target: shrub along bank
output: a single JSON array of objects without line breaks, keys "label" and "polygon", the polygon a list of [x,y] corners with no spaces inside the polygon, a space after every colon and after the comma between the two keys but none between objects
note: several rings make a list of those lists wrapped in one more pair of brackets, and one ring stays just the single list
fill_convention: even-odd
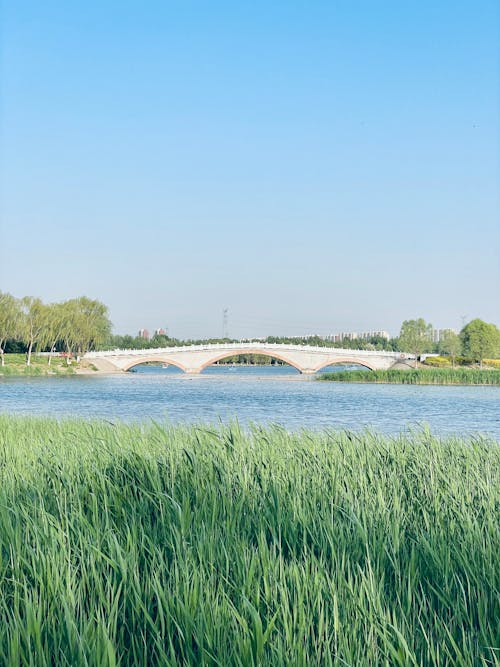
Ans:
[{"label": "shrub along bank", "polygon": [[[454,358],[449,356],[428,356],[423,363],[425,366],[436,367],[449,367],[464,366],[469,367],[474,366],[474,362],[469,358],[459,356]],[[483,361],[483,368],[496,368],[500,369],[500,359],[489,359],[485,358]]]}]

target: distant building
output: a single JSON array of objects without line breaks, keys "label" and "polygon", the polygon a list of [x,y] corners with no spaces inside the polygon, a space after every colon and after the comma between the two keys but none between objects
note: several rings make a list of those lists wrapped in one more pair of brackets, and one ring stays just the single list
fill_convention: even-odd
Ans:
[{"label": "distant building", "polygon": [[168,336],[168,330],[164,328],[159,328],[155,330],[155,335],[158,336]]},{"label": "distant building", "polygon": [[140,329],[138,333],[138,337],[148,340],[150,339],[150,334],[148,330],[146,329]]},{"label": "distant building", "polygon": [[359,339],[366,340],[370,339],[374,337],[379,337],[389,340],[391,337],[388,331],[382,330],[374,330],[376,331],[359,332],[344,332],[333,334],[328,335],[322,337],[323,339],[338,343],[344,340],[354,340]]},{"label": "distant building", "polygon": [[377,330],[379,331],[375,331],[371,332],[369,337],[378,337],[383,338],[389,341],[391,337],[389,333],[385,330]]},{"label": "distant building", "polygon": [[432,339],[434,343],[438,343],[442,341],[449,333],[457,334],[457,331],[451,328],[446,328],[444,329],[433,329],[432,332]]}]

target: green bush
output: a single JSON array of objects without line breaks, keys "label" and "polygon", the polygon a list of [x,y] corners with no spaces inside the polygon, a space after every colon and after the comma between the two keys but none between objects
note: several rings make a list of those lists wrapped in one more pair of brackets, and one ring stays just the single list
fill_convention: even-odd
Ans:
[{"label": "green bush", "polygon": [[450,357],[437,356],[435,357],[427,357],[425,360],[425,365],[433,367],[448,367],[452,365],[452,361]]}]

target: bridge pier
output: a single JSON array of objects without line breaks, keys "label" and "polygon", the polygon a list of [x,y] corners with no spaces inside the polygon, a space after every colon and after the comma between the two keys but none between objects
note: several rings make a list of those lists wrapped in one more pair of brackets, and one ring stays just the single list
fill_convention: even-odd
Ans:
[{"label": "bridge pier", "polygon": [[200,368],[187,368],[189,369],[185,369],[185,373],[189,375],[195,375],[200,374],[201,370]]},{"label": "bridge pier", "polygon": [[298,371],[302,374],[307,375],[314,375],[316,372],[316,370],[312,369],[301,369]]}]

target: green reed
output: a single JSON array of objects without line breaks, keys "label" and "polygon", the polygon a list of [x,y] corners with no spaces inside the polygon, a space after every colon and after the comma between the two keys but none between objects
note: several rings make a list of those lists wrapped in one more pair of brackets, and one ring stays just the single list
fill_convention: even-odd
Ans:
[{"label": "green reed", "polygon": [[368,370],[342,371],[322,374],[318,376],[318,380],[345,382],[362,382],[408,384],[436,384],[447,385],[451,384],[468,385],[500,385],[500,370],[465,368],[420,368],[408,370],[378,370],[374,371]]},{"label": "green reed", "polygon": [[368,665],[498,665],[500,602],[500,444],[482,437],[438,439],[424,429],[391,438],[368,432],[288,432],[280,427],[201,426],[131,425],[0,416],[0,665],[154,665]]}]

